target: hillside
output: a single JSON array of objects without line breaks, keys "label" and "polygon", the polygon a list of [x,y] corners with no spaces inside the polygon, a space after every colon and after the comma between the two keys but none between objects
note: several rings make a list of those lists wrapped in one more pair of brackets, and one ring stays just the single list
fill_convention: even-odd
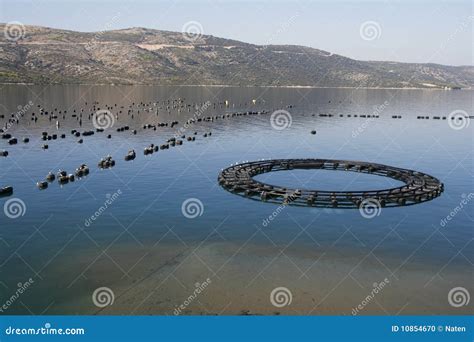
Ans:
[{"label": "hillside", "polygon": [[[205,35],[196,40],[189,40],[181,33],[139,28],[90,33],[86,33],[32,26],[26,26],[24,38],[14,42],[7,40],[4,35],[0,35],[0,83],[61,83],[146,84],[229,85],[351,87],[408,87],[431,88],[455,87],[470,88],[474,87],[474,66],[457,67],[431,64],[359,61],[313,48],[287,45],[275,45],[261,46]],[[5,24],[0,24],[0,30],[4,30]]]}]

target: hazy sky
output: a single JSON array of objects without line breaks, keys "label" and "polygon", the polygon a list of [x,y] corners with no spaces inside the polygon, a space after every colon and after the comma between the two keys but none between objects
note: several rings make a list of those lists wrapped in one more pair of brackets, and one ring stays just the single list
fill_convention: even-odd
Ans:
[{"label": "hazy sky", "polygon": [[[204,33],[259,44],[293,44],[314,47],[353,58],[365,60],[389,60],[407,62],[429,62],[454,65],[473,65],[473,0],[410,0],[384,1],[368,0],[364,1],[348,0],[343,1],[275,0],[235,0],[231,1],[217,0],[116,1],[46,0],[0,0],[0,22],[20,21],[25,24],[31,24],[82,31],[95,31],[131,27],[143,27],[176,31],[181,31],[184,24],[190,21],[197,21],[202,27]],[[361,27],[364,23],[368,30],[361,33]]]}]

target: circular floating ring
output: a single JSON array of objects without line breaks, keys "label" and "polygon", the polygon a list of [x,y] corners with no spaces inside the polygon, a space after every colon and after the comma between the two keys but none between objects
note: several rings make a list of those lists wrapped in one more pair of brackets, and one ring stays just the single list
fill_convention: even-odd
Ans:
[{"label": "circular floating ring", "polygon": [[[218,177],[219,184],[228,191],[241,196],[256,200],[288,205],[322,207],[353,208],[361,208],[368,201],[374,202],[381,207],[387,207],[406,206],[428,201],[440,196],[444,189],[444,185],[436,178],[421,172],[368,162],[321,159],[277,159],[271,160],[248,162],[231,166],[223,170]],[[388,189],[361,191],[325,191],[313,189],[295,189],[276,186],[256,181],[253,177],[262,173],[294,169],[314,169],[348,171],[377,175],[391,178],[406,183],[402,186]]]}]

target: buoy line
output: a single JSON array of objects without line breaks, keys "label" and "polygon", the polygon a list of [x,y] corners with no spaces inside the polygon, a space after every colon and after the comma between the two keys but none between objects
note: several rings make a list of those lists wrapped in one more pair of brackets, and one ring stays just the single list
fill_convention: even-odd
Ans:
[{"label": "buoy line", "polygon": [[[219,184],[228,191],[241,196],[256,200],[274,203],[302,206],[348,208],[360,208],[368,200],[375,201],[381,207],[389,207],[406,206],[428,201],[440,196],[444,189],[444,185],[436,178],[424,173],[412,170],[399,168],[381,164],[357,161],[318,159],[275,159],[242,163],[231,166],[221,171],[218,177]],[[314,189],[295,189],[276,186],[257,181],[252,177],[264,173],[294,169],[304,169],[333,170],[357,172],[387,177],[406,183],[403,186],[379,190],[355,191],[326,191]]]}]

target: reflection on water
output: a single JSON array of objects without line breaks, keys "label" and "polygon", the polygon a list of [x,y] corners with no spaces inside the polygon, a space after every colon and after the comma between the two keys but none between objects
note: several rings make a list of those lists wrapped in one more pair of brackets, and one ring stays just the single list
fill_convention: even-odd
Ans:
[{"label": "reflection on water", "polygon": [[[20,143],[9,146],[8,140],[0,139],[0,150],[9,150],[9,157],[0,157],[0,186],[13,185],[14,196],[0,198],[2,207],[12,197],[24,202],[24,215],[14,219],[0,214],[0,297],[9,298],[18,284],[34,277],[35,283],[21,299],[10,307],[8,313],[42,313],[96,312],[89,295],[99,286],[114,287],[122,313],[131,313],[138,303],[157,309],[137,312],[170,313],[186,293],[186,287],[213,275],[213,285],[222,297],[220,302],[206,302],[211,313],[218,313],[228,299],[236,305],[239,289],[256,286],[240,307],[267,296],[269,279],[297,279],[310,267],[303,280],[294,282],[293,288],[303,299],[310,292],[317,305],[347,273],[340,271],[353,262],[358,275],[369,284],[389,276],[400,293],[412,286],[414,294],[424,290],[443,302],[450,284],[466,276],[466,269],[474,260],[472,244],[472,201],[468,202],[445,226],[440,224],[473,189],[473,125],[460,130],[451,129],[447,120],[432,120],[433,116],[448,116],[453,110],[463,110],[472,115],[472,91],[310,89],[94,86],[4,86],[1,90],[1,127],[23,107],[27,114],[8,130]],[[268,158],[309,158],[369,161],[422,171],[440,179],[445,185],[445,193],[433,201],[409,207],[386,209],[372,219],[366,219],[356,210],[318,209],[286,207],[266,227],[261,223],[274,213],[278,206],[247,200],[223,190],[216,182],[219,171],[235,162]],[[383,177],[320,171],[295,171],[260,175],[265,182],[287,186],[338,190],[349,186],[354,190],[385,188],[397,185],[395,181]],[[114,114],[123,106],[111,129],[84,138],[82,145],[70,132],[74,129],[81,131],[95,129],[85,115],[82,122],[72,113],[88,112],[96,100],[96,109],[111,106]],[[197,249],[199,267],[191,263],[179,271],[181,285],[164,284],[167,290],[152,304],[147,301],[150,286],[159,285],[166,278],[160,272],[183,264],[180,259]],[[65,170],[71,173],[84,162],[90,167],[90,175],[61,186],[56,181],[41,192],[35,185],[51,171]],[[195,141],[144,156],[142,150],[151,144],[162,145],[179,130],[180,134],[195,136]],[[183,126],[208,101],[202,117],[216,116],[228,113],[268,110],[270,114],[232,117]],[[273,129],[269,119],[272,111],[283,108],[291,113],[291,126],[282,130]],[[189,219],[182,214],[182,203],[191,197],[202,202],[200,215]],[[418,296],[419,302],[412,312],[444,312],[445,306],[428,309],[429,297]],[[323,253],[325,262],[338,264],[324,271],[324,281],[319,280],[321,269],[310,265]],[[407,303],[397,300],[397,293],[388,294],[379,301],[387,300],[394,313]],[[58,134],[66,133],[66,138],[48,141],[49,149],[43,150],[42,131]],[[97,162],[109,153],[117,162],[112,169],[98,169]],[[143,130],[143,125],[177,121],[177,126]],[[51,120],[45,115],[39,116],[39,106],[48,111],[68,111]],[[415,268],[424,278],[418,282],[402,273]],[[337,313],[345,312],[337,302],[329,297],[327,306]],[[131,148],[137,151],[136,160],[125,162],[124,157]],[[292,262],[278,263],[282,247]],[[309,313],[311,308],[301,304],[301,314]],[[188,106],[173,109],[173,100]],[[360,114],[379,115],[377,119],[363,118]],[[128,125],[131,129],[120,133],[115,129]],[[355,294],[347,299],[356,303],[359,297]],[[38,121],[31,121],[31,112],[36,112]],[[419,120],[416,116],[430,116],[430,120]],[[134,116],[126,114],[131,104]],[[275,257],[275,265],[265,267]],[[27,136],[29,143],[21,142]]]},{"label": "reflection on water", "polygon": [[315,189],[323,191],[363,191],[369,190],[368,183],[371,187],[370,190],[380,190],[404,185],[405,183],[387,177],[383,177],[375,175],[363,174],[359,174],[352,172],[321,170],[294,170],[290,171],[286,171],[270,173],[253,177],[258,181],[273,185],[276,185],[288,188],[301,189]]}]

